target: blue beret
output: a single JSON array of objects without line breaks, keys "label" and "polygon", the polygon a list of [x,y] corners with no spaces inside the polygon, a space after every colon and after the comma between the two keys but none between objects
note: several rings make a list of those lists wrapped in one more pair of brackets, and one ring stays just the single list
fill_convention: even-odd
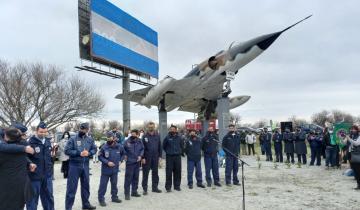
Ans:
[{"label": "blue beret", "polygon": [[15,122],[17,123],[15,123],[12,125],[23,133],[26,133],[28,130],[26,126],[25,126],[21,123]]},{"label": "blue beret", "polygon": [[106,134],[106,135],[108,138],[116,136],[115,135],[112,131],[108,131]]},{"label": "blue beret", "polygon": [[37,127],[38,128],[46,129],[47,127],[46,123],[42,121],[41,121]]},{"label": "blue beret", "polygon": [[81,123],[80,125],[80,129],[89,129],[89,123]]}]

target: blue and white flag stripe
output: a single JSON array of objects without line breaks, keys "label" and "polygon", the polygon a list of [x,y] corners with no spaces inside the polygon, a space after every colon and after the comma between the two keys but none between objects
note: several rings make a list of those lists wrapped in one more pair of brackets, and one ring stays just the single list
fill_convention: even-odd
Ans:
[{"label": "blue and white flag stripe", "polygon": [[97,57],[112,61],[121,64],[125,66],[150,75],[153,77],[158,78],[158,72],[159,66],[158,62],[154,61],[153,60],[141,55],[122,46],[95,33],[92,33],[92,42],[97,44],[92,48],[93,54]]},{"label": "blue and white flag stripe", "polygon": [[143,72],[157,78],[159,66],[158,63],[158,44],[157,33],[153,30],[106,0],[91,0],[91,14],[92,50],[92,55],[133,69],[137,71]]},{"label": "blue and white flag stripe", "polygon": [[137,36],[112,22],[92,11],[92,32],[104,37],[114,42],[135,52],[145,56],[155,61],[158,61],[158,50],[156,46]]}]

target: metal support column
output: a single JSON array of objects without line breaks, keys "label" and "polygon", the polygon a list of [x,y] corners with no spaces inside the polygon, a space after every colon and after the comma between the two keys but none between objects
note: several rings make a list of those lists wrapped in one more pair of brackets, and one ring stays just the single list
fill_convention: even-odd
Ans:
[{"label": "metal support column", "polygon": [[130,91],[130,76],[128,71],[126,70],[125,69],[123,73],[122,85],[124,98],[122,102],[123,104],[123,133],[124,133],[130,130],[131,123],[130,120],[130,102],[128,98],[128,95]]},{"label": "metal support column", "polygon": [[208,130],[209,126],[209,120],[204,119],[202,122],[202,135],[200,136],[204,137],[206,134]]},{"label": "metal support column", "polygon": [[222,141],[223,137],[227,134],[228,130],[228,126],[230,121],[229,102],[229,98],[227,97],[222,97],[217,100],[217,116],[218,120],[219,136],[219,140]]},{"label": "metal support column", "polygon": [[[162,144],[164,139],[166,136],[168,132],[167,123],[167,112],[165,108],[165,94],[163,98],[160,102],[159,107],[159,131],[161,143]],[[163,151],[163,157],[165,157],[165,153]]]}]

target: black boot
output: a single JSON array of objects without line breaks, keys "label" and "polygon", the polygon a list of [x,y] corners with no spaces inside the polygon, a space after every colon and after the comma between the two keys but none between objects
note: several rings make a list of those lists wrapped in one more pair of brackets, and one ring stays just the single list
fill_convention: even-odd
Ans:
[{"label": "black boot", "polygon": [[200,183],[202,184],[197,184],[197,187],[202,188],[206,188],[204,184]]},{"label": "black boot", "polygon": [[99,201],[99,205],[103,207],[105,207],[107,205],[105,201]]},{"label": "black boot", "polygon": [[90,203],[89,206],[81,208],[84,210],[95,210],[96,208],[96,206],[92,206]]},{"label": "black boot", "polygon": [[151,191],[157,193],[162,193],[162,191],[160,189],[156,188]]},{"label": "black boot", "polygon": [[130,195],[126,194],[125,196],[125,200],[130,200]]},{"label": "black boot", "polygon": [[133,197],[141,197],[141,196],[138,192],[134,192],[130,195]]},{"label": "black boot", "polygon": [[122,202],[121,199],[117,198],[112,199],[112,202],[117,203],[121,203]]}]

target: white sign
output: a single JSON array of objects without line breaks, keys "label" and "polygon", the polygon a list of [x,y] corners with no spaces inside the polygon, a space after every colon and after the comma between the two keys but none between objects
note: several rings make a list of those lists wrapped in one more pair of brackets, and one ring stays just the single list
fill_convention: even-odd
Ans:
[{"label": "white sign", "polygon": [[235,78],[235,73],[231,71],[226,71],[226,80],[234,80]]}]

